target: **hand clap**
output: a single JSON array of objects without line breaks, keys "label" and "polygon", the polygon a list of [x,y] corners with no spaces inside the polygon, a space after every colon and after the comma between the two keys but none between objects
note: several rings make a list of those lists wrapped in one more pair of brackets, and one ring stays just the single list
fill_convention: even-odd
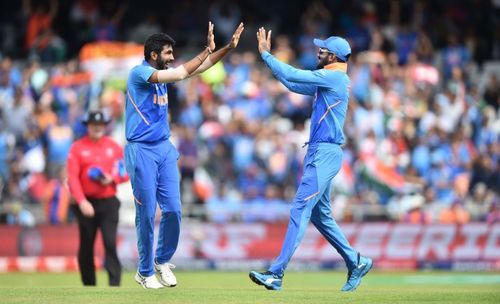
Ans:
[{"label": "hand clap", "polygon": [[266,31],[262,26],[258,31],[257,33],[258,47],[259,52],[262,53],[265,51],[267,51],[269,52],[271,48],[271,29],[266,35]]},{"label": "hand clap", "polygon": [[208,27],[207,45],[208,50],[209,48],[210,53],[214,51],[215,49],[215,44],[213,31],[214,27],[214,24],[211,22],[209,22]]},{"label": "hand clap", "polygon": [[229,48],[233,49],[237,47],[242,31],[243,33],[244,27],[243,23],[240,23],[238,27],[233,34],[231,40],[229,44]]}]

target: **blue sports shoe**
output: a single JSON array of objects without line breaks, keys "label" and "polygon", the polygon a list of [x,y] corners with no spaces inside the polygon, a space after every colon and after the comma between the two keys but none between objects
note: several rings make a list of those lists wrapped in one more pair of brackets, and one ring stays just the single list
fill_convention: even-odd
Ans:
[{"label": "blue sports shoe", "polygon": [[362,256],[361,257],[358,252],[358,262],[357,266],[353,269],[349,270],[348,275],[347,281],[341,291],[355,291],[358,286],[360,285],[362,277],[366,275],[369,272],[373,265],[372,259]]},{"label": "blue sports shoe", "polygon": [[282,280],[283,276],[279,276],[269,271],[268,271],[261,273],[255,271],[251,271],[249,274],[250,279],[254,282],[259,285],[263,285],[266,289],[271,290],[281,290],[282,288]]}]

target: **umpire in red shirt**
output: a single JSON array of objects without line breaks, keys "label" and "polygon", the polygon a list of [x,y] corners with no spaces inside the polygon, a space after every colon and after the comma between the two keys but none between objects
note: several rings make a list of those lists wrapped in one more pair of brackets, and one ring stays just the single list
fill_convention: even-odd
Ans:
[{"label": "umpire in red shirt", "polygon": [[68,180],[70,191],[76,202],[73,209],[78,220],[80,244],[78,254],[78,262],[83,284],[87,286],[96,286],[96,280],[94,260],[94,244],[98,228],[101,230],[105,251],[105,267],[109,275],[109,286],[119,286],[121,278],[121,265],[117,254],[116,241],[120,202],[116,197],[117,184],[125,182],[129,179],[124,166],[122,147],[112,139],[105,135],[106,127],[109,121],[102,111],[90,111],[83,122],[87,125],[88,134],[72,144],[68,158]]}]

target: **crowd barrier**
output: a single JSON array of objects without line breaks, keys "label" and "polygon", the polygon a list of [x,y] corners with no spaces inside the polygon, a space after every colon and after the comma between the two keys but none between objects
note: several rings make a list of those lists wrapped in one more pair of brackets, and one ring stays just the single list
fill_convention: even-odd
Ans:
[{"label": "crowd barrier", "polygon": [[[345,224],[340,225],[353,246],[362,253],[373,258],[377,269],[436,269],[486,271],[500,271],[500,224],[473,223],[464,225],[421,225],[386,223]],[[249,267],[266,267],[279,252],[286,229],[285,224],[243,223],[220,224],[206,223],[185,223],[182,228],[181,238],[178,249],[172,262],[183,268],[194,269],[245,269]],[[8,226],[0,226],[0,272],[21,271],[73,271],[77,269],[76,256],[78,248],[78,230],[76,225],[64,226],[40,226],[31,228]],[[313,226],[309,226],[289,268],[335,269],[345,267],[341,258]],[[137,260],[136,240],[134,227],[119,227],[118,246],[119,255],[125,267],[134,268]],[[103,247],[99,238],[96,243],[96,266],[102,266]]]}]

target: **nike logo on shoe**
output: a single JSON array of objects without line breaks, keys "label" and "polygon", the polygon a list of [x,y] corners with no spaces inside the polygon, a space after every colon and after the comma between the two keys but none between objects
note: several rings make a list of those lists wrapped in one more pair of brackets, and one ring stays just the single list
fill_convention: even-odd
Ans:
[{"label": "nike logo on shoe", "polygon": [[344,291],[354,291],[360,285],[362,277],[366,275],[369,272],[373,265],[372,259],[358,255],[358,265],[354,268],[348,272],[348,277],[347,281],[344,286],[341,290]]},{"label": "nike logo on shoe", "polygon": [[263,285],[266,289],[271,290],[281,290],[282,288],[282,278],[269,271],[268,271],[261,273],[255,271],[251,271],[249,274],[250,279],[255,283],[259,285]]},{"label": "nike logo on shoe", "polygon": [[282,281],[279,279],[271,278],[267,278],[269,279],[266,279],[265,283],[267,284],[271,284],[277,281]]}]

